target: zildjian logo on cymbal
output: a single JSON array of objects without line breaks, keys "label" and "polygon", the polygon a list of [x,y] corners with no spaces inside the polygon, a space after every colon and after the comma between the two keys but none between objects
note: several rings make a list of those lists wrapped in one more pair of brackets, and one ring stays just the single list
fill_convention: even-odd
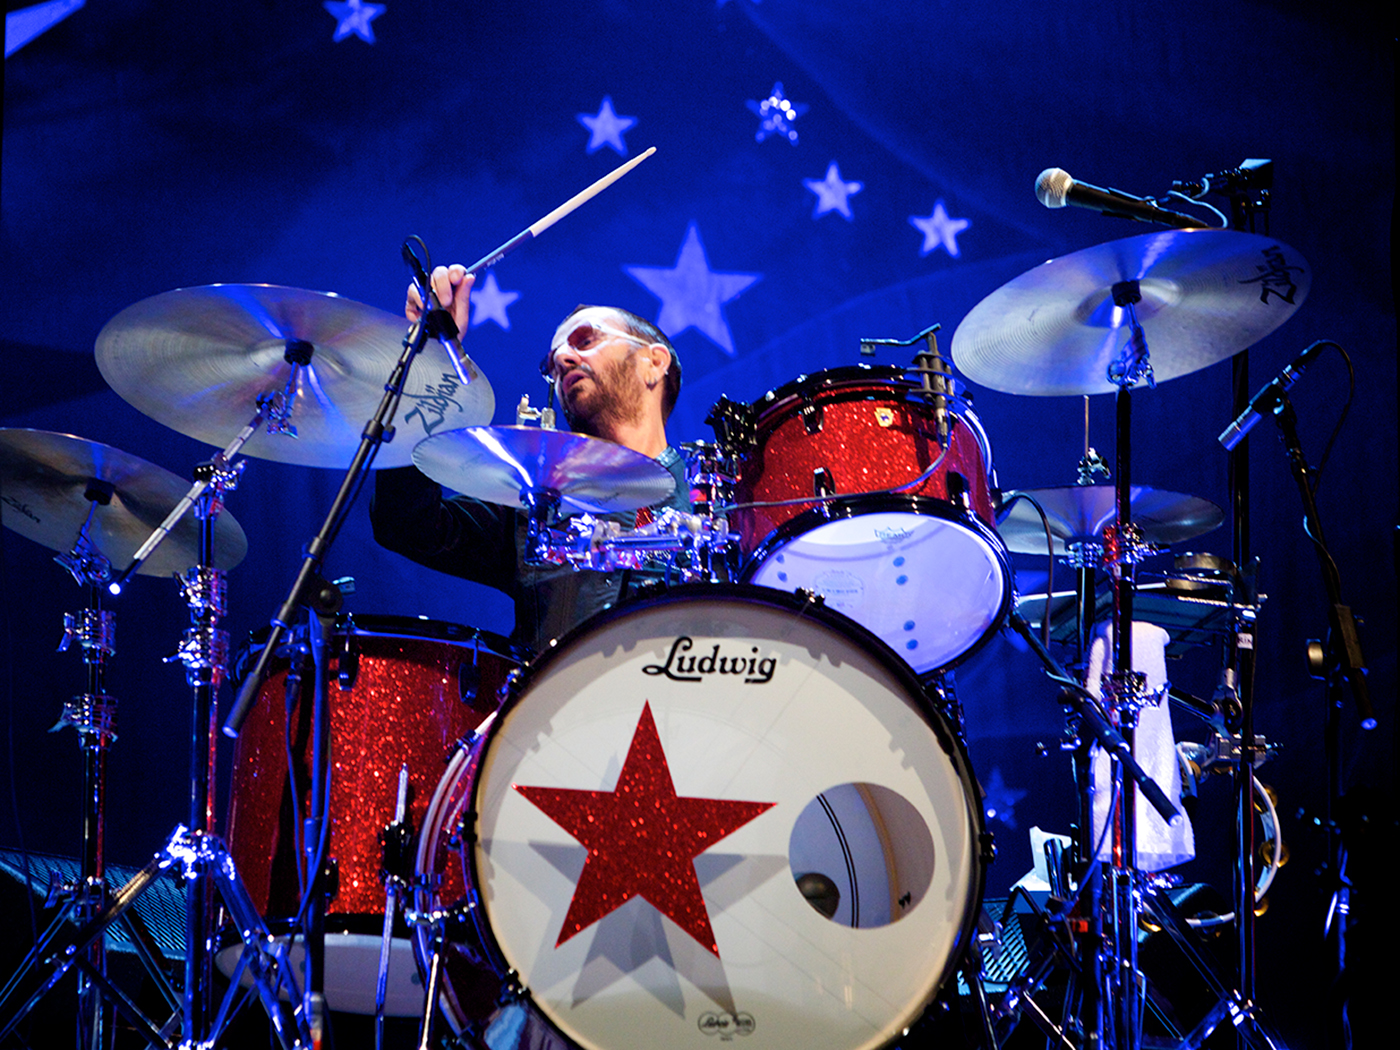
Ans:
[{"label": "zildjian logo on cymbal", "polygon": [[453,397],[461,384],[452,373],[442,373],[442,382],[436,385],[426,385],[424,394],[411,394],[406,392],[402,397],[416,401],[414,408],[403,417],[405,422],[417,417],[421,422],[425,434],[430,435],[445,421],[449,406],[453,407],[460,413],[464,410],[463,405]]},{"label": "zildjian logo on cymbal", "polygon": [[1291,305],[1297,290],[1296,284],[1290,276],[1290,272],[1303,272],[1303,267],[1289,265],[1281,246],[1274,245],[1261,251],[1267,263],[1255,267],[1260,271],[1258,276],[1242,280],[1240,283],[1261,283],[1260,301],[1267,304],[1271,293]]}]

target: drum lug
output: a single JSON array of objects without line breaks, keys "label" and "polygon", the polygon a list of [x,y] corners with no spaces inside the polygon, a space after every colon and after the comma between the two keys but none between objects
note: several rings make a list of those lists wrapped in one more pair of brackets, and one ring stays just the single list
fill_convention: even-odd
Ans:
[{"label": "drum lug", "polygon": [[981,853],[981,860],[986,864],[992,863],[995,859],[997,851],[993,832],[985,831],[979,834],[979,842]]},{"label": "drum lug", "polygon": [[481,671],[475,662],[462,661],[458,667],[458,677],[459,697],[462,703],[475,707],[481,683]]},{"label": "drum lug", "polygon": [[[827,467],[823,466],[815,469],[813,473],[813,496],[824,500],[837,495],[836,486],[833,475]],[[829,505],[822,504],[822,509],[829,512]]]},{"label": "drum lug", "polygon": [[344,635],[337,661],[337,682],[340,690],[347,692],[353,689],[359,670],[359,644],[352,625],[349,625]]},{"label": "drum lug", "polygon": [[817,402],[809,401],[804,403],[799,412],[801,418],[808,435],[814,436],[822,431],[824,424],[824,410],[822,405]]},{"label": "drum lug", "polygon": [[969,512],[973,511],[971,500],[971,486],[963,475],[954,471],[950,471],[947,476],[946,483],[949,500],[956,503]]}]

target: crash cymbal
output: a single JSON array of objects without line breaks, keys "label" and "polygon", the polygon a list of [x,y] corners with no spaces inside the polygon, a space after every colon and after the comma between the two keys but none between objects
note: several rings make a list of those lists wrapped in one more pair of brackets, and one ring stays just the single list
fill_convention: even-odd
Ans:
[{"label": "crash cymbal", "polygon": [[1271,238],[1227,230],[1171,230],[1114,241],[1051,260],[1003,285],[973,308],[954,332],[950,351],[956,365],[969,379],[993,389],[1014,394],[1045,396],[1108,393],[1118,389],[1107,374],[1129,335],[1126,311],[1114,304],[1114,284],[1135,279],[1142,299],[1134,308],[1145,335],[1156,382],[1163,382],[1201,369],[1240,352],[1282,324],[1300,306],[1310,287],[1310,268],[1296,251]]},{"label": "crash cymbal", "polygon": [[[1133,524],[1141,530],[1143,543],[1168,546],[1191,539],[1217,528],[1225,518],[1220,506],[1198,497],[1133,485],[1129,498]],[[1102,528],[1116,520],[1115,493],[1113,486],[1075,486],[1025,490],[1025,494],[1039,501],[1048,519],[1056,556],[1066,554],[1068,544],[1090,540],[1102,542]],[[1028,500],[1018,500],[999,522],[998,531],[1010,552],[1036,554],[1046,554],[1045,531],[1038,514]]]},{"label": "crash cymbal", "polygon": [[[92,505],[86,494],[93,481],[106,482],[114,488],[108,504],[96,506],[88,536],[110,563],[115,574],[127,568],[136,552],[190,488],[190,483],[162,468],[115,448],[71,435],[24,429],[0,429],[0,508],[5,526],[51,549],[65,553],[72,549]],[[182,519],[139,570],[144,575],[180,574],[198,562],[201,525],[191,512]],[[216,520],[214,561],[216,568],[229,569],[240,563],[247,551],[246,535],[226,509]]]},{"label": "crash cymbal", "polygon": [[[247,456],[310,466],[343,467],[349,464],[399,357],[408,324],[403,318],[333,294],[269,285],[224,284],[168,291],[126,307],[104,326],[96,342],[98,368],[115,391],[144,414],[184,434],[219,448],[225,448],[256,413],[258,397],[282,391],[292,367],[284,358],[289,340],[311,345],[311,363],[300,373],[291,421],[298,437],[258,432],[241,450]],[[431,339],[410,371],[396,425],[398,439],[381,447],[374,467],[407,466],[416,441],[434,432],[490,422],[495,408],[491,384],[469,359],[465,363],[471,383],[462,385],[441,346]]]},{"label": "crash cymbal", "polygon": [[623,511],[651,505],[669,497],[675,490],[675,476],[657,461],[613,442],[580,434],[526,426],[471,427],[439,434],[420,442],[413,451],[413,461],[424,474],[464,495],[503,505],[523,506],[522,489],[558,493],[569,508],[592,513]]}]

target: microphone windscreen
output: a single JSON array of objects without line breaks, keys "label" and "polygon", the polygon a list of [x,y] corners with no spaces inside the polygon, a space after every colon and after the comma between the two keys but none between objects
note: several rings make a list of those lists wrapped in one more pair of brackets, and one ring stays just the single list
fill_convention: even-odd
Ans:
[{"label": "microphone windscreen", "polygon": [[1061,208],[1068,204],[1067,198],[1074,181],[1067,172],[1059,168],[1051,168],[1042,171],[1035,181],[1035,192],[1038,199],[1046,208]]}]

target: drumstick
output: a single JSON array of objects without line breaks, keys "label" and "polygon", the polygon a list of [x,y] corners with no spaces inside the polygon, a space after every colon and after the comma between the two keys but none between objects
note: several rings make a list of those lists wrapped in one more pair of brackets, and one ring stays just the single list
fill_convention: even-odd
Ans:
[{"label": "drumstick", "polygon": [[653,145],[641,154],[620,166],[565,202],[467,269],[467,274],[476,274],[493,265],[515,248],[538,235],[610,186],[657,151]]}]

